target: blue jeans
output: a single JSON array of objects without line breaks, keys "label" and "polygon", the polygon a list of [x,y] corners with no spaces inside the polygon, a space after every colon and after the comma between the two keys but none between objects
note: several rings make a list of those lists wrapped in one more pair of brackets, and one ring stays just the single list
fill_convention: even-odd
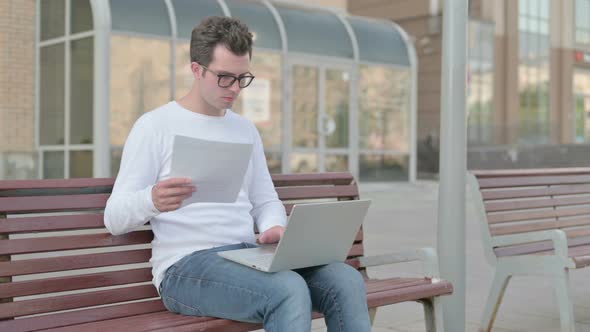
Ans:
[{"label": "blue jeans", "polygon": [[344,263],[338,263],[289,271],[266,273],[229,261],[217,255],[218,251],[255,247],[257,245],[242,243],[195,252],[181,259],[167,270],[160,286],[160,291],[164,305],[169,311],[185,315],[210,316],[246,322],[262,323],[267,332],[311,331],[311,310],[323,313],[329,331],[346,331],[355,332],[370,331],[365,285],[362,276],[358,271]]}]

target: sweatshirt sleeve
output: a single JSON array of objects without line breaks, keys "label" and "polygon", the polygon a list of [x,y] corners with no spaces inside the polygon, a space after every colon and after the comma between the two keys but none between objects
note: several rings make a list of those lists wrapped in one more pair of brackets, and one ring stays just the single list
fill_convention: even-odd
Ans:
[{"label": "sweatshirt sleeve", "polygon": [[256,127],[252,125],[254,133],[253,158],[253,173],[250,185],[249,193],[249,197],[253,206],[251,213],[256,223],[258,229],[260,233],[265,231],[272,227],[277,225],[286,226],[287,221],[285,209],[283,203],[279,200],[278,195],[275,189],[268,169],[264,152],[262,141]]},{"label": "sweatshirt sleeve", "polygon": [[154,206],[151,195],[151,189],[157,181],[161,163],[161,154],[163,141],[161,135],[153,129],[148,112],[136,121],[128,137],[124,147],[119,172],[114,185],[112,193],[107,202],[104,214],[105,227],[114,235],[127,233],[143,225],[153,217],[160,213]]}]

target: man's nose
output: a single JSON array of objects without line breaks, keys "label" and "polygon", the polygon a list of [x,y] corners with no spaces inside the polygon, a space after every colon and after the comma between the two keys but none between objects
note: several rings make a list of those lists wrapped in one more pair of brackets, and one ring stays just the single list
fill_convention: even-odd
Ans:
[{"label": "man's nose", "polygon": [[241,89],[239,85],[239,80],[237,80],[228,88],[232,91],[236,93],[236,94],[240,92]]}]

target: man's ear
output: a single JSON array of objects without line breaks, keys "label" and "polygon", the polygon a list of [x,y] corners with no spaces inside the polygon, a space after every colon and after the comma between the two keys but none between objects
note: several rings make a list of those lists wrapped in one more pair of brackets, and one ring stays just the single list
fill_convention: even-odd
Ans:
[{"label": "man's ear", "polygon": [[191,71],[195,79],[199,79],[201,76],[202,66],[201,66],[196,62],[191,62]]}]

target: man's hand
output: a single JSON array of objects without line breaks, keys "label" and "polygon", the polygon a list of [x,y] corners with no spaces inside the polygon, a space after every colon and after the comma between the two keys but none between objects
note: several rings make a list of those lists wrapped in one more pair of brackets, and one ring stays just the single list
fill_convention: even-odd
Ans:
[{"label": "man's hand", "polygon": [[262,233],[258,239],[259,244],[264,244],[277,243],[282,237],[285,230],[285,227],[281,226],[275,226],[271,228]]},{"label": "man's hand", "polygon": [[190,178],[172,178],[159,182],[154,186],[152,188],[152,200],[156,208],[161,212],[167,212],[177,210],[181,205],[183,200],[189,198],[196,189]]}]

